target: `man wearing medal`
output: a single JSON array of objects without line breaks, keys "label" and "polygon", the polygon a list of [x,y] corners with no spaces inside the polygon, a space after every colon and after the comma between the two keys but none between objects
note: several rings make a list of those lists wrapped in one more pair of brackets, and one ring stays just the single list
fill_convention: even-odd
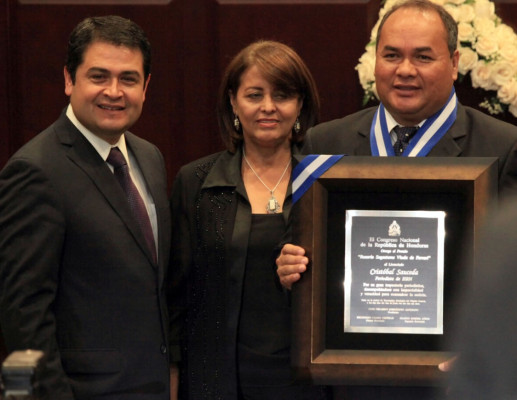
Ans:
[{"label": "man wearing medal", "polygon": [[[500,121],[481,112],[462,105],[458,102],[453,85],[458,75],[457,25],[453,18],[441,7],[428,1],[412,0],[395,6],[385,15],[378,29],[375,71],[376,87],[381,103],[378,107],[369,108],[339,119],[318,125],[308,132],[303,152],[307,154],[331,154],[420,157],[499,157],[499,194],[504,196],[517,192],[517,127]],[[397,139],[396,126],[417,127],[416,132],[405,149],[399,154],[395,154],[394,146]]]},{"label": "man wearing medal", "polygon": [[[396,126],[418,128],[398,156],[409,157],[499,157],[498,176],[499,196],[504,198],[517,193],[517,127],[494,118],[458,102],[453,85],[458,76],[457,24],[444,8],[427,0],[410,0],[395,6],[386,13],[380,24],[377,36],[377,48],[375,69],[376,87],[381,103],[378,107],[371,107],[339,119],[317,125],[308,131],[302,152],[306,154],[345,154],[351,156],[396,156],[394,147],[397,143]],[[288,244],[284,246],[277,263],[280,281],[285,288],[290,289],[293,283],[299,280],[308,262],[301,247]]]},{"label": "man wearing medal", "polygon": [[[376,89],[381,102],[379,106],[366,109],[336,120],[320,124],[308,131],[302,152],[306,154],[342,154],[353,156],[452,157],[499,157],[498,178],[499,196],[504,198],[517,193],[517,127],[499,120],[459,103],[454,88],[454,82],[458,76],[459,53],[457,49],[458,28],[456,23],[443,7],[425,0],[410,0],[395,6],[385,14],[378,28],[375,69]],[[309,261],[302,247],[286,243],[277,259],[277,273],[283,287],[289,289],[300,279]],[[429,388],[375,387],[346,387],[346,398],[364,400],[377,398],[394,399],[434,398],[435,394]],[[396,131],[403,131],[401,136]]]}]

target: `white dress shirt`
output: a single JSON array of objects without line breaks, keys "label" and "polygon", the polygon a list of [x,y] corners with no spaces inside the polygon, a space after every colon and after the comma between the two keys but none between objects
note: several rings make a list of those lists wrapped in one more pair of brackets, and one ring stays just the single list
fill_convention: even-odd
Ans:
[{"label": "white dress shirt", "polygon": [[[74,113],[70,103],[65,114],[74,125],[83,135],[96,150],[105,162],[112,148],[117,146],[124,156],[128,165],[130,176],[145,204],[149,216],[152,229],[155,240],[156,254],[158,254],[158,233],[156,209],[154,201],[149,191],[144,178],[133,154],[127,148],[123,133],[118,141],[114,146],[94,134],[78,121]],[[112,173],[114,169],[111,164],[107,163]]]}]

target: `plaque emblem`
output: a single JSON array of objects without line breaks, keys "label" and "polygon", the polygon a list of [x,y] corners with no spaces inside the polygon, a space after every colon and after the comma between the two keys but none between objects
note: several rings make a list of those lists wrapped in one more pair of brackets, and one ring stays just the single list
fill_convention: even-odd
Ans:
[{"label": "plaque emblem", "polygon": [[388,234],[391,237],[397,237],[401,235],[401,230],[400,226],[395,219],[391,224],[390,223]]}]

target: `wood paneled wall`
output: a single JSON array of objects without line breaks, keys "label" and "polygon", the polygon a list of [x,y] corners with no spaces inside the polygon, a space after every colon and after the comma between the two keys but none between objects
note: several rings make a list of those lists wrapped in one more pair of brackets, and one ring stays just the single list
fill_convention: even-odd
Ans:
[{"label": "wood paneled wall", "polygon": [[142,117],[132,131],[157,144],[166,158],[170,183],[181,165],[199,157],[222,149],[215,116],[216,97],[221,75],[228,61],[243,47],[256,39],[273,39],[282,41],[294,47],[306,61],[315,76],[322,98],[321,119],[326,121],[360,109],[362,93],[354,68],[377,18],[380,3],[375,0],[289,0],[172,0],[104,0],[0,0],[0,76],[0,167],[23,144],[54,121],[67,103],[63,80],[63,62],[69,33],[80,20],[90,15],[117,14],[133,19],[147,32],[153,47],[152,77]]},{"label": "wood paneled wall", "polygon": [[[180,166],[194,159],[222,149],[215,117],[215,103],[221,74],[229,60],[243,47],[256,39],[272,39],[282,41],[294,47],[305,60],[316,78],[322,100],[321,121],[337,118],[360,109],[363,94],[354,68],[363,51],[378,16],[381,0],[0,0],[0,168],[19,147],[54,121],[67,103],[63,80],[63,64],[68,34],[78,21],[92,15],[118,14],[135,20],[147,32],[153,47],[152,78],[142,116],[132,131],[158,145],[166,158],[170,184]],[[498,0],[496,4],[497,12],[507,24],[517,29],[517,6],[514,0]],[[465,103],[474,103],[469,89],[459,88],[459,98]]]}]

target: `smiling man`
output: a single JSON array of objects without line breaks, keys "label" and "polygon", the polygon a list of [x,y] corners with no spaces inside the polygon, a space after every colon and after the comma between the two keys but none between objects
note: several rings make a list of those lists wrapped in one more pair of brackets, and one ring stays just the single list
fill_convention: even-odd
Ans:
[{"label": "smiling man", "polygon": [[70,34],[64,74],[65,90],[71,101],[56,122],[20,149],[8,162],[0,174],[0,322],[8,351],[31,348],[44,351],[46,355],[43,374],[39,383],[39,398],[66,399],[118,399],[165,400],[170,398],[170,377],[166,305],[164,287],[170,244],[170,222],[164,162],[158,148],[127,131],[140,117],[150,77],[150,45],[143,31],[135,23],[117,16],[86,18]]},{"label": "smiling man", "polygon": [[[498,157],[498,180],[499,196],[505,198],[517,194],[517,128],[459,103],[454,90],[454,83],[457,78],[459,54],[457,47],[458,29],[456,23],[443,7],[426,0],[411,0],[398,4],[384,15],[378,30],[375,71],[376,87],[381,102],[379,106],[366,109],[340,119],[321,124],[308,131],[303,150],[305,154],[342,154],[362,156],[445,157]],[[362,399],[420,399],[435,398],[430,388],[395,387],[357,387],[344,388],[346,395],[338,394],[338,398]],[[304,249],[292,244],[285,244],[277,261],[277,273],[283,287],[291,289],[305,271],[309,262]]]},{"label": "smiling man", "polygon": [[[375,74],[377,91],[381,100],[381,104],[333,121],[320,124],[308,131],[302,151],[306,154],[341,154],[363,156],[498,157],[498,185],[500,197],[507,197],[517,194],[517,127],[458,103],[453,85],[458,73],[457,24],[444,8],[427,0],[409,0],[395,6],[385,14],[378,29]],[[277,262],[279,275],[282,285],[289,289],[299,279],[308,261],[300,247],[287,244]],[[401,131],[407,139],[399,138],[397,131]]]},{"label": "smiling man", "polygon": [[517,128],[458,103],[453,85],[458,75],[459,53],[457,49],[458,32],[456,23],[443,7],[425,0],[411,0],[397,5],[385,14],[378,29],[375,71],[376,88],[381,102],[380,106],[366,109],[340,119],[321,124],[309,131],[304,149],[305,153],[387,156],[474,157],[499,157],[499,190],[502,195],[517,193]]}]

